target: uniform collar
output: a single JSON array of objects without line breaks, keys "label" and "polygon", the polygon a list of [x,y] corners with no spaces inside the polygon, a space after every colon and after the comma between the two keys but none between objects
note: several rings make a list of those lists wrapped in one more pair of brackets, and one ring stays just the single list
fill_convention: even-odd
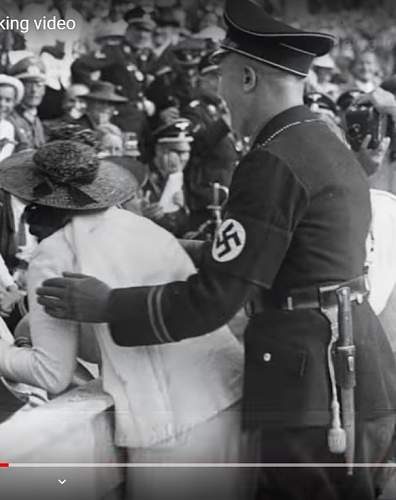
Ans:
[{"label": "uniform collar", "polygon": [[270,121],[265,124],[259,133],[253,144],[253,147],[259,144],[263,144],[275,134],[290,124],[301,122],[308,120],[316,119],[318,115],[316,115],[304,105],[300,105],[288,109],[273,117]]}]

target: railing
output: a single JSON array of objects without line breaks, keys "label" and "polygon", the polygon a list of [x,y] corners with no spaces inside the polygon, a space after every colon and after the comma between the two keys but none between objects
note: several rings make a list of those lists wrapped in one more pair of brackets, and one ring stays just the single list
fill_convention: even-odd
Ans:
[{"label": "railing", "polygon": [[[53,499],[96,500],[100,499],[115,500],[119,498],[116,492],[122,482],[122,470],[116,467],[104,468],[87,467],[89,463],[104,464],[116,464],[122,460],[113,443],[113,418],[111,397],[101,391],[100,381],[96,380],[62,395],[47,404],[29,411],[21,410],[0,425],[0,462],[7,462],[18,466],[0,470],[0,497],[16,499],[39,498],[40,500]],[[51,467],[33,467],[39,464],[51,464]],[[71,466],[55,468],[55,464],[66,464]],[[80,464],[86,467],[70,467],[74,464]],[[24,464],[30,464],[28,468],[19,467]]]}]

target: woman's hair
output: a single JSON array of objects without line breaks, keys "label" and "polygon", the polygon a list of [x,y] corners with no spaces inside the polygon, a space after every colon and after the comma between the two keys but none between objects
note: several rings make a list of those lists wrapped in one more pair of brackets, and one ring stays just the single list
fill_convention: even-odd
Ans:
[{"label": "woman's hair", "polygon": [[24,215],[25,221],[29,226],[31,234],[37,237],[39,241],[41,241],[61,229],[71,221],[76,212],[68,209],[63,209],[34,204],[32,203],[25,208]]}]

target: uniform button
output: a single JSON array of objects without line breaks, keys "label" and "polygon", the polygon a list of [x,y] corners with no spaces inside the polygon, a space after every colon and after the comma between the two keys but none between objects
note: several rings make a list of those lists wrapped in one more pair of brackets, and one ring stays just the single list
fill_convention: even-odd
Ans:
[{"label": "uniform button", "polygon": [[272,357],[271,353],[264,353],[263,358],[264,362],[268,362],[267,363],[271,361]]}]

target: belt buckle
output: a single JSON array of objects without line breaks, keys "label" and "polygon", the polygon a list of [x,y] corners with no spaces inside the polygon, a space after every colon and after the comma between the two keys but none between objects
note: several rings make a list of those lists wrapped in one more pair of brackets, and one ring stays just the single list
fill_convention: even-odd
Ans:
[{"label": "belt buckle", "polygon": [[341,285],[329,285],[327,286],[323,286],[318,288],[319,302],[321,308],[326,309],[333,307],[337,305],[337,300],[336,291]]}]

